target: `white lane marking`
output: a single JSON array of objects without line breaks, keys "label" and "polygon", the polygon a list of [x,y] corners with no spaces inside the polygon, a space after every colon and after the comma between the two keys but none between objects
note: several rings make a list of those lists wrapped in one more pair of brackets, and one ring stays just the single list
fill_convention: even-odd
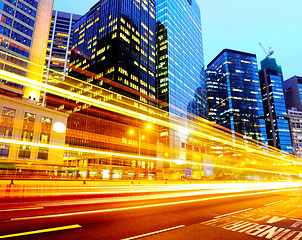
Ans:
[{"label": "white lane marking", "polygon": [[32,210],[45,209],[42,207],[29,207],[31,208],[27,208],[13,209],[0,209],[0,212],[4,212],[17,211],[21,211]]},{"label": "white lane marking", "polygon": [[240,197],[244,196],[257,195],[269,193],[273,193],[283,191],[292,191],[292,189],[286,189],[288,190],[281,189],[283,190],[274,190],[263,192],[252,193],[240,194],[231,195],[214,197],[199,199],[190,200],[173,202],[169,203],[165,203],[146,205],[130,207],[107,209],[88,211],[69,213],[58,214],[48,215],[34,216],[28,217],[14,218],[10,219],[11,221],[28,220],[47,218],[63,217],[70,216],[89,214],[102,213],[110,212],[119,211],[129,210],[146,208],[153,207],[165,206],[181,204],[197,202],[201,202],[203,201],[221,199],[225,198]]},{"label": "white lane marking", "polygon": [[278,201],[266,204],[263,206],[267,206],[275,204],[282,202],[283,202],[283,200],[279,200],[281,201]]},{"label": "white lane marking", "polygon": [[140,235],[128,238],[122,239],[123,240],[129,240],[136,239],[147,236],[154,235],[160,233],[169,231],[180,228],[185,227],[185,225],[180,225],[178,226],[169,228],[153,232]]},{"label": "white lane marking", "polygon": [[23,236],[35,234],[42,233],[52,232],[56,231],[65,230],[69,229],[80,228],[81,226],[77,224],[73,225],[66,226],[53,228],[44,229],[32,231],[20,233],[6,235],[0,236],[0,239],[8,238],[13,237]]},{"label": "white lane marking", "polygon": [[247,209],[246,209],[234,212],[222,215],[214,217],[215,218],[220,218],[226,216],[231,215],[242,212],[248,211],[253,209],[254,208],[249,208]]},{"label": "white lane marking", "polygon": [[292,200],[298,198],[300,197],[298,197],[293,197],[288,200]]}]

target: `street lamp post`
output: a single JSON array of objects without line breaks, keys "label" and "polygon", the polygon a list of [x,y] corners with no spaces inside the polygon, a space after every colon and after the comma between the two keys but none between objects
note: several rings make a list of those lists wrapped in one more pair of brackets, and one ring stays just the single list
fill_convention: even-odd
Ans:
[{"label": "street lamp post", "polygon": [[[140,174],[140,168],[142,164],[142,162],[140,158],[141,154],[141,140],[146,138],[145,137],[144,135],[141,135],[141,130],[142,129],[138,128],[138,152],[139,160],[138,160],[139,162],[138,167],[139,173],[138,177]],[[149,123],[146,127],[148,130],[152,128],[152,125],[150,124]],[[134,134],[134,130],[130,130],[130,134]],[[147,165],[144,166],[148,168],[148,163]],[[148,174],[148,169],[147,172]]]}]

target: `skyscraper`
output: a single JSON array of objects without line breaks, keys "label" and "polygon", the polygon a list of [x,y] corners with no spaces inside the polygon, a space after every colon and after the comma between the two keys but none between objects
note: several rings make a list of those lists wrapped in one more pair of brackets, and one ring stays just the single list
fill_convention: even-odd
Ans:
[{"label": "skyscraper", "polygon": [[176,0],[157,0],[156,4],[157,18],[157,91],[158,99],[170,105],[163,105],[162,108],[168,110],[171,114],[175,114],[187,118],[189,112],[201,117],[206,117],[206,99],[204,70],[203,47],[202,37],[201,16],[199,7],[195,0],[190,1]]},{"label": "skyscraper", "polygon": [[[204,69],[203,44],[200,8],[195,0],[190,1],[176,0],[156,0],[156,7],[157,29],[157,69],[156,73],[157,77],[157,99],[160,101],[159,108],[166,110],[171,120],[181,117],[185,119],[191,120],[196,118],[196,116],[205,118],[207,114]],[[178,159],[176,163],[159,163],[159,167],[172,168],[176,169],[178,173],[185,175],[183,161],[191,159],[194,151],[196,156],[195,161],[202,162],[202,158],[198,154],[202,148],[201,144],[193,143],[186,127],[180,131],[164,128],[159,129],[160,135],[159,143],[175,149],[171,155],[166,157],[172,159]],[[163,156],[166,154],[158,151],[159,156]],[[192,153],[191,156],[188,152]]]},{"label": "skyscraper", "polygon": [[[0,0],[0,30],[1,70],[24,76],[37,81],[42,81],[45,59],[46,50],[53,4],[53,0]],[[12,82],[1,80],[0,86],[0,114],[1,118],[0,137],[28,142],[32,142],[36,141],[41,143],[63,145],[65,144],[65,135],[56,131],[55,124],[59,123],[66,125],[68,114],[63,113],[47,108],[42,107],[37,103],[40,99],[40,90],[36,88],[24,87],[9,78]],[[63,161],[63,151],[59,151],[42,147],[33,147],[26,144],[12,144],[4,143],[0,145],[0,157],[12,159],[33,160]]]},{"label": "skyscraper", "polygon": [[291,139],[292,140],[293,154],[299,157],[302,157],[302,115],[302,111],[298,111],[296,108],[292,108],[287,110]]},{"label": "skyscraper", "polygon": [[224,49],[208,64],[206,72],[207,95],[208,99],[209,119],[224,127],[256,140],[266,143],[266,136],[264,116],[258,75],[257,70],[257,60],[255,54],[237,51],[229,49]]},{"label": "skyscraper", "polygon": [[71,59],[71,67],[72,75],[83,78],[85,71],[94,73],[89,78],[93,77],[95,84],[141,101],[147,103],[155,99],[155,53],[156,37],[155,2],[152,0],[136,1],[126,0],[101,0],[96,4],[74,25]]},{"label": "skyscraper", "polygon": [[[4,0],[0,2],[1,17],[0,24],[0,50],[11,55],[4,56],[4,60],[8,64],[1,64],[1,69],[2,69],[35,79],[42,80],[41,76],[43,72],[45,57],[45,51],[48,35],[53,4],[53,0]],[[30,98],[39,101],[40,91],[29,88],[25,88],[23,93],[23,87],[17,84],[4,81],[0,86],[0,87],[5,88],[9,85],[15,87],[8,89],[22,95],[24,94],[24,98]],[[16,58],[14,56],[31,62],[31,64]],[[29,71],[17,69],[21,66]],[[38,73],[33,75],[32,72]]]},{"label": "skyscraper", "polygon": [[[113,97],[118,100],[127,99],[136,108],[147,108],[148,104],[155,105],[155,77],[156,33],[155,4],[153,0],[136,1],[128,0],[100,0],[84,15],[74,24],[69,75],[79,78],[100,87],[98,91],[103,95],[107,94],[108,98]],[[109,110],[97,109],[90,106],[73,111],[68,120],[67,126],[70,131],[85,131],[91,136],[104,136],[111,138],[120,139],[119,144],[117,141],[103,140],[99,141],[95,138],[93,147],[104,150],[123,151],[134,154],[156,156],[155,150],[146,149],[147,144],[155,144],[157,137],[156,127],[152,127],[152,132],[145,129],[146,121],[130,119]],[[131,169],[131,176],[135,178],[149,177],[154,174],[155,162],[138,159],[129,160],[118,158],[107,159],[101,157],[92,161],[85,160],[87,165],[94,164],[115,166],[114,168],[103,170],[112,178],[118,174],[114,171],[123,171],[123,176],[128,176],[128,170]],[[66,143],[70,145],[80,145],[84,147],[92,147],[91,140],[85,140],[74,137],[66,137]],[[135,99],[141,101],[140,105]]]},{"label": "skyscraper", "polygon": [[[63,79],[68,72],[68,68],[70,56],[72,41],[72,30],[74,25],[76,21],[80,19],[81,15],[58,11],[54,10],[52,13],[52,17],[51,22],[48,42],[46,56],[46,67],[61,73],[63,73]],[[62,78],[62,75],[59,75],[58,78]],[[49,71],[45,70],[48,72],[46,74],[48,77]]]},{"label": "skyscraper", "polygon": [[292,152],[292,147],[289,126],[288,120],[283,89],[283,76],[281,66],[277,65],[276,60],[273,58],[266,57],[265,59],[261,61],[261,68],[259,71],[259,75],[261,88],[261,92],[263,101],[263,105],[265,116],[267,137],[269,145],[290,153]]},{"label": "skyscraper", "polygon": [[302,111],[302,77],[296,76],[294,76],[290,78],[283,82],[283,86],[284,90],[286,107],[288,109],[292,108],[296,108],[298,111]]}]

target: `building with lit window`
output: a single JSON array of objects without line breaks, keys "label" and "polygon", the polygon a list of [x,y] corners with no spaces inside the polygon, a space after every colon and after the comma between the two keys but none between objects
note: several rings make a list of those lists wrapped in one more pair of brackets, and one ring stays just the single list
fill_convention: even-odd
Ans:
[{"label": "building with lit window", "polygon": [[228,49],[224,49],[208,64],[206,72],[206,80],[208,104],[208,110],[209,120],[238,133],[242,134],[246,137],[255,139],[263,143],[267,142],[264,116],[259,81],[256,55],[254,54]]},{"label": "building with lit window", "polygon": [[[27,161],[40,160],[47,160],[59,163],[63,163],[63,151],[59,150],[39,147],[28,144],[32,142],[37,143],[61,145],[65,145],[65,133],[56,132],[55,126],[62,124],[66,127],[68,114],[59,112],[52,109],[42,107],[40,103],[40,91],[36,89],[23,86],[15,82],[0,80],[0,114],[1,120],[0,133],[0,137],[8,140],[19,141],[24,141],[24,144],[6,143],[0,144],[0,157],[9,159],[13,162],[24,162],[28,169],[35,171],[36,167],[27,165]],[[1,58],[0,69],[38,81],[42,81],[49,30],[53,5],[53,0],[0,0],[0,44]]]},{"label": "building with lit window", "polygon": [[[34,79],[42,80],[41,76],[43,73],[45,57],[50,23],[51,14],[53,6],[53,0],[0,0],[0,50],[6,53],[3,61],[7,63],[2,63],[0,67],[5,70]],[[29,98],[38,102],[40,97],[40,91],[29,88],[24,88],[18,84],[5,81],[2,81],[0,87],[0,91],[10,91],[16,94],[21,95],[25,98]],[[26,70],[22,70],[18,67],[22,67]],[[29,60],[32,64],[25,62]],[[27,73],[26,69],[30,70]]]},{"label": "building with lit window", "polygon": [[[175,0],[156,0],[157,35],[157,64],[156,79],[157,98],[160,102],[159,107],[167,112],[167,114],[171,120],[181,117],[186,120],[195,120],[199,117],[205,118],[207,114],[204,69],[203,44],[200,8],[195,0],[191,1]],[[187,153],[192,151],[196,153],[196,162],[203,162],[199,154],[202,150],[202,146],[197,143],[193,143],[185,123],[183,131],[178,131],[162,127],[160,130],[159,144],[164,146],[173,148],[174,152],[169,155],[164,152],[158,151],[158,156],[173,159],[178,159],[177,163],[159,162],[158,166],[167,169],[172,169],[177,170],[177,174],[185,177],[185,167],[182,163],[187,160],[192,159],[192,155]],[[178,178],[176,174],[174,178]]]},{"label": "building with lit window", "polygon": [[[20,140],[28,143],[33,142],[38,142],[44,144],[50,144],[64,146],[65,144],[65,132],[57,131],[55,125],[62,124],[67,125],[67,120],[68,114],[45,108],[32,103],[32,101],[26,101],[15,98],[0,95],[0,112],[1,116],[0,137],[10,140]],[[64,150],[61,150],[53,148],[46,148],[33,146],[26,144],[5,143],[0,145],[0,157],[11,159],[12,161],[21,160],[48,160],[60,164],[63,162]]]},{"label": "building with lit window", "polygon": [[296,76],[294,76],[290,78],[283,82],[283,86],[284,90],[286,107],[288,109],[294,108],[298,110],[298,111],[302,111],[302,77]]},{"label": "building with lit window", "polygon": [[266,57],[265,59],[261,61],[261,68],[259,72],[261,91],[263,102],[263,107],[265,116],[268,145],[272,146],[286,152],[291,153],[292,151],[292,146],[287,113],[283,88],[283,77],[282,70],[281,66],[277,65],[276,60],[273,58]]},{"label": "building with lit window", "polygon": [[123,0],[99,0],[74,26],[70,65],[70,74],[73,76],[86,79],[97,85],[146,103],[151,103],[155,98],[155,55],[156,35],[155,4],[154,0],[139,1]]},{"label": "building with lit window", "polygon": [[[52,13],[52,17],[51,22],[48,42],[46,56],[46,65],[47,69],[50,69],[61,73],[64,75],[58,75],[58,78],[65,78],[65,76],[68,72],[69,63],[72,41],[72,37],[73,33],[72,30],[75,22],[80,19],[81,15],[58,11],[54,10]],[[50,72],[46,70],[47,78],[50,73],[54,78],[54,72]]]},{"label": "building with lit window", "polygon": [[195,0],[191,1],[173,0],[160,0],[156,1],[157,25],[157,98],[169,105],[159,106],[173,114],[187,118],[192,114],[205,118],[207,114],[204,70],[203,45],[200,8]]},{"label": "building with lit window", "polygon": [[293,150],[293,154],[301,158],[302,156],[302,111],[298,111],[296,108],[292,108],[287,110],[288,114],[288,118],[290,130],[291,137]]},{"label": "building with lit window", "polygon": [[[125,99],[139,111],[149,105],[155,105],[155,71],[156,37],[155,2],[151,0],[138,1],[124,0],[100,0],[84,15],[74,24],[73,30],[72,45],[68,80],[71,76],[84,80],[99,87],[99,92],[109,95],[108,99],[113,98],[121,101]],[[156,144],[157,134],[155,125],[151,130],[146,129],[146,123],[142,120],[135,120],[111,111],[88,106],[75,108],[80,103],[70,100],[63,103],[65,110],[71,108],[72,113],[68,119],[67,125],[66,142],[69,146],[80,146],[84,148],[92,148],[107,151],[124,152],[131,154],[149,156],[156,156],[156,151],[150,145]],[[82,159],[80,153],[73,156],[66,156],[67,165],[74,165],[79,167],[86,166],[91,167],[96,165],[103,179],[115,179],[122,178],[137,179],[155,177],[155,161],[136,159],[132,160],[109,156],[97,157],[93,159]],[[57,104],[48,99],[47,104]],[[89,137],[81,138],[79,132]]]}]

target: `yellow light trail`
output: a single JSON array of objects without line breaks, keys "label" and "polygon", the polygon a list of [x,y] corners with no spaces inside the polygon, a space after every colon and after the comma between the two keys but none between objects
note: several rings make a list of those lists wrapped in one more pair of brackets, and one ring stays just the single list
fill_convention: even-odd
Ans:
[{"label": "yellow light trail", "polygon": [[13,221],[29,220],[38,219],[53,218],[64,217],[82,215],[88,214],[103,213],[121,211],[125,211],[139,209],[154,207],[172,206],[175,205],[192,203],[220,199],[237,197],[248,196],[258,195],[265,194],[280,192],[297,190],[298,189],[294,189],[290,189],[272,190],[253,193],[247,193],[239,194],[227,195],[212,197],[205,198],[201,198],[189,200],[178,201],[162,203],[153,204],[137,206],[127,207],[116,208],[110,209],[106,209],[87,211],[79,212],[65,213],[49,215],[44,215],[27,217],[13,218],[10,220]]},{"label": "yellow light trail", "polygon": [[66,226],[53,228],[44,229],[32,231],[20,233],[11,234],[7,235],[4,235],[0,236],[0,239],[4,239],[7,238],[23,236],[36,234],[43,233],[58,231],[71,229],[80,228],[81,226],[77,224],[73,225]]},{"label": "yellow light trail", "polygon": [[[195,126],[201,128],[203,132],[208,132],[212,137],[215,130],[219,136],[219,138],[212,138],[211,140],[219,141],[221,138],[221,134],[225,135],[225,133],[232,134],[244,138],[244,136],[240,134],[225,128],[207,120],[193,115],[192,116],[199,121],[187,121],[189,120],[175,115],[172,119],[165,116],[169,113],[162,110],[132,99],[122,96],[125,99],[137,104],[141,105],[145,108],[152,109],[152,112],[155,113],[162,118],[167,120],[169,123],[173,118],[173,121],[181,125],[185,123],[187,127],[191,128]],[[88,86],[94,89],[97,89],[103,93],[112,94],[118,96],[115,92],[110,91],[81,80],[68,76],[68,79],[74,81],[78,82],[78,85],[67,83],[66,78],[64,81],[55,79],[56,82],[66,85],[74,89],[76,88],[83,92],[87,92],[83,86]],[[286,157],[292,157],[291,155],[273,147],[265,145],[253,139],[248,139],[250,142],[258,144],[266,148],[282,154],[282,156],[274,156],[282,159]],[[26,69],[21,67],[5,61],[5,64],[13,66],[25,71],[38,75],[43,78],[41,74],[29,71]],[[31,64],[41,67],[41,66],[23,59],[1,51],[0,52],[9,56]],[[103,96],[98,93],[91,91],[87,91],[94,95],[106,98],[106,96]],[[65,76],[61,73],[55,71],[51,69],[46,69],[60,75]],[[225,144],[226,141],[235,147],[242,146],[237,144],[236,146],[231,142],[223,140]],[[133,107],[133,103],[132,105],[127,102],[123,101],[123,104]],[[238,139],[237,137],[236,141],[245,141],[244,139]],[[256,146],[249,146],[250,149]],[[230,138],[230,134],[225,137]],[[184,128],[186,131],[190,129]],[[255,151],[255,147],[251,149]],[[263,150],[259,152],[263,154]],[[111,99],[116,101],[118,99]],[[245,142],[242,144],[244,145],[247,143]],[[0,62],[2,61],[0,58]],[[168,114],[171,115],[171,113]],[[246,151],[252,151],[248,150]]]},{"label": "yellow light trail", "polygon": [[[18,140],[8,139],[4,138],[0,138],[0,142],[2,143],[6,143],[22,145],[33,146],[53,149],[64,150],[78,152],[103,155],[108,155],[133,159],[138,159],[158,161],[177,163],[178,163],[178,159],[174,160],[159,158],[150,157],[133,155],[111,152],[102,151],[98,150],[69,147],[57,145],[44,144],[33,142],[29,142]],[[247,168],[243,168],[228,166],[213,164],[201,163],[186,161],[180,160],[185,164],[195,165],[202,166],[207,166],[221,168],[230,169],[234,169],[244,171],[248,171],[268,173],[289,175],[294,175],[298,176],[300,174],[297,172],[293,173],[277,171],[273,171],[261,169]]]},{"label": "yellow light trail", "polygon": [[[80,101],[84,103],[105,109],[111,111],[115,111],[124,115],[156,123],[157,124],[177,130],[181,130],[185,127],[170,122],[159,119],[140,113],[123,108],[104,102],[66,90],[34,80],[30,79],[2,70],[0,70],[0,78],[23,85],[37,89],[45,88],[47,92],[66,98],[72,99],[76,101]],[[208,140],[217,142],[221,144],[226,144],[232,147],[238,148],[243,150],[247,150],[263,155],[273,157],[277,157],[281,158],[284,156],[275,156],[265,151],[265,150],[261,151],[257,149],[253,148],[246,147],[242,145],[232,142],[228,140],[218,138],[195,130],[187,129],[189,133],[194,135]],[[287,159],[287,160],[297,164],[299,161],[291,160]]]},{"label": "yellow light trail", "polygon": [[45,209],[42,207],[33,207],[31,208],[27,208],[13,209],[0,209],[0,212],[5,212],[20,211],[35,210]]}]

